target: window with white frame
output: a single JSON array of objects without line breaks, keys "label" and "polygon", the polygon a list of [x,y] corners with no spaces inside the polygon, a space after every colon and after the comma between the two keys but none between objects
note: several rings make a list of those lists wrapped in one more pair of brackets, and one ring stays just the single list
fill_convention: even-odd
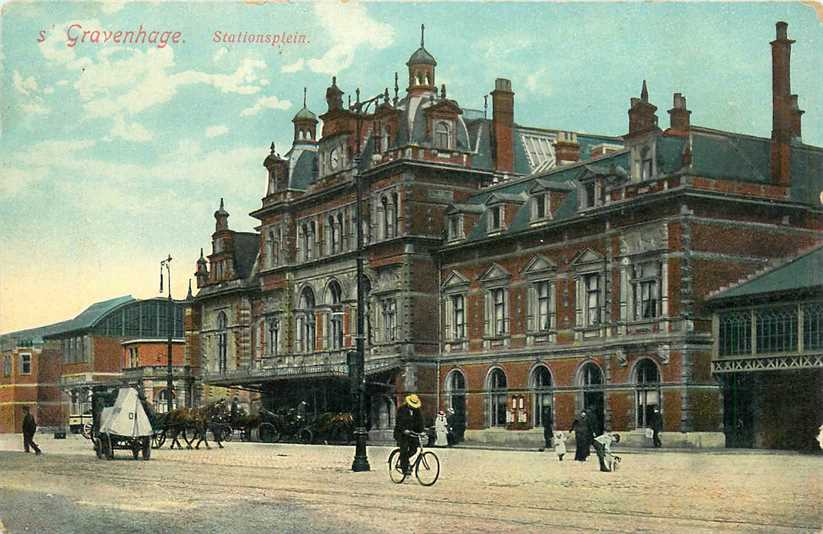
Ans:
[{"label": "window with white frame", "polygon": [[486,334],[492,336],[502,336],[506,334],[507,330],[507,292],[505,287],[496,287],[488,290],[486,294],[487,308],[487,325]]},{"label": "window with white frame", "polygon": [[657,366],[651,359],[644,359],[637,363],[635,373],[636,395],[636,406],[637,428],[650,427],[653,421],[653,413],[655,408],[659,409],[660,403],[660,374]]},{"label": "window with white frame", "polygon": [[342,348],[343,344],[343,322],[342,291],[340,286],[336,281],[332,281],[329,285],[329,302],[331,309],[329,320],[328,338],[327,343],[330,350],[338,350]]},{"label": "window with white frame", "polygon": [[227,347],[228,341],[227,322],[228,324],[226,313],[222,311],[218,313],[217,320],[217,346],[218,368],[219,372],[225,372],[227,369]]},{"label": "window with white frame", "polygon": [[314,293],[311,288],[305,287],[301,293],[299,304],[299,309],[296,314],[296,338],[298,350],[302,352],[313,352],[315,349],[315,334],[316,330],[315,309],[315,302]]},{"label": "window with white frame", "polygon": [[450,132],[449,123],[440,121],[436,124],[435,131],[435,147],[443,149],[450,149]]},{"label": "window with white frame", "polygon": [[455,215],[451,215],[448,219],[448,240],[454,240],[461,239],[463,236],[463,219],[461,214],[457,214]]},{"label": "window with white frame", "polygon": [[279,255],[280,247],[279,232],[279,228],[275,228],[269,231],[269,241],[268,239],[269,249],[270,267],[274,267],[279,265]]},{"label": "window with white frame", "polygon": [[653,165],[652,152],[649,147],[644,147],[640,153],[641,172],[640,173],[641,180],[647,180],[653,178]]},{"label": "window with white frame", "polygon": [[647,261],[636,263],[632,267],[632,272],[631,287],[633,303],[633,320],[643,320],[656,318],[659,314],[660,263],[657,261]]},{"label": "window with white frame", "polygon": [[578,279],[580,286],[578,293],[581,302],[578,306],[579,314],[578,326],[591,327],[598,326],[600,322],[601,282],[601,273],[585,273]]},{"label": "window with white frame", "polygon": [[450,312],[451,326],[451,338],[455,340],[464,339],[466,335],[465,326],[465,297],[461,294],[456,295],[450,295],[448,298],[451,305],[449,312]]},{"label": "window with white frame", "polygon": [[552,382],[551,375],[548,368],[544,365],[537,365],[532,372],[531,383],[534,402],[533,409],[533,415],[534,427],[543,426],[544,422],[543,417],[544,411],[552,409]]},{"label": "window with white frame", "polygon": [[542,220],[549,217],[549,195],[544,191],[540,191],[531,196],[531,220]]},{"label": "window with white frame", "polygon": [[503,218],[503,205],[497,205],[495,206],[491,206],[488,211],[487,228],[488,232],[491,233],[498,232],[502,230]]},{"label": "window with white frame", "polygon": [[551,280],[545,279],[532,282],[530,286],[528,295],[529,299],[528,306],[529,311],[528,320],[528,327],[529,331],[538,332],[547,332],[554,329],[555,325],[555,304],[553,296],[554,289],[554,285]]}]

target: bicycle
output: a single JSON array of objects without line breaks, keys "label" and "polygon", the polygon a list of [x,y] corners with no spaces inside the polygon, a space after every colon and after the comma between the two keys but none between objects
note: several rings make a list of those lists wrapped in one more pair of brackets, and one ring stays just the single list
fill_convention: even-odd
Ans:
[{"label": "bicycle", "polygon": [[[414,470],[414,473],[419,483],[424,486],[431,486],[435,484],[438,479],[440,472],[440,463],[436,453],[429,451],[424,451],[423,442],[423,438],[428,439],[428,435],[424,433],[419,434],[410,431],[409,435],[417,439],[419,444],[419,447],[415,455],[409,459],[409,468]],[[390,454],[388,460],[389,474],[391,481],[397,484],[402,483],[409,474],[403,470],[400,464],[400,448],[395,448]]]}]

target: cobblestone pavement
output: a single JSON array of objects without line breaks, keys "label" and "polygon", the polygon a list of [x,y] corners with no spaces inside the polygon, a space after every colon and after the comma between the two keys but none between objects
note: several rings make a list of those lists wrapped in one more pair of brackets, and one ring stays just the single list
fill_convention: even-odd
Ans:
[{"label": "cobblestone pavement", "polygon": [[549,452],[460,449],[435,449],[442,462],[441,479],[430,489],[409,481],[397,486],[388,479],[386,460],[390,447],[369,447],[370,473],[351,473],[353,447],[229,442],[223,450],[155,450],[150,461],[133,461],[128,451],[118,451],[115,461],[97,460],[87,441],[74,435],[63,441],[39,436],[44,456],[20,453],[21,436],[1,435],[0,440],[0,523],[10,533],[208,532],[255,533],[276,532],[576,532],[580,531],[713,533],[718,532],[823,532],[823,455],[687,453],[659,450],[624,454],[619,472],[600,473],[595,455],[585,465],[567,460],[561,463]]}]

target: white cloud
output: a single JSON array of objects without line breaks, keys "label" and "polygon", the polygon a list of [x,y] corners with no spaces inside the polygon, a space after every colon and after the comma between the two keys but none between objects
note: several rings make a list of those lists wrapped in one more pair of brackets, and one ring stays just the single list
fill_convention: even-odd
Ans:
[{"label": "white cloud", "polygon": [[224,125],[216,125],[207,127],[206,132],[206,137],[211,138],[217,137],[228,133],[228,128]]},{"label": "white cloud", "polygon": [[110,133],[112,137],[134,142],[150,142],[153,138],[153,134],[142,125],[136,122],[127,123],[125,119],[122,115],[117,115],[114,119],[114,124]]},{"label": "white cloud", "polygon": [[228,53],[228,49],[225,47],[219,47],[215,52],[212,57],[213,62],[216,63],[220,62],[224,56]]},{"label": "white cloud", "polygon": [[331,37],[332,45],[322,57],[308,60],[307,65],[312,71],[329,75],[341,72],[347,68],[353,63],[356,50],[361,47],[366,47],[374,49],[384,49],[392,44],[394,37],[394,29],[389,25],[370,18],[364,5],[356,2],[316,2],[314,6],[314,13],[325,33]]},{"label": "white cloud", "polygon": [[282,73],[293,73],[301,71],[304,67],[305,61],[302,57],[295,62],[290,64],[284,65],[280,68]]},{"label": "white cloud", "polygon": [[[20,101],[20,109],[28,115],[44,115],[50,113],[50,109],[45,103],[43,98],[39,93],[39,87],[36,79],[32,76],[25,78],[20,74],[18,70],[14,70],[12,76],[12,82],[15,89],[18,92]],[[43,92],[47,94],[54,91],[47,88]]]},{"label": "white cloud", "polygon": [[115,13],[121,10],[125,6],[126,2],[123,0],[105,0],[101,6],[103,13],[110,15]]},{"label": "white cloud", "polygon": [[267,109],[273,109],[286,110],[290,109],[292,104],[289,100],[281,100],[275,96],[263,97],[258,99],[254,105],[241,111],[240,116],[252,116],[257,114],[261,111]]}]

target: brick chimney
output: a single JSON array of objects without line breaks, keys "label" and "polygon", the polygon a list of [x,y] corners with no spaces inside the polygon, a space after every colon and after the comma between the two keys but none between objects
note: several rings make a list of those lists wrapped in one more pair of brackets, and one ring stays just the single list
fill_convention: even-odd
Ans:
[{"label": "brick chimney", "polygon": [[670,118],[670,129],[680,133],[680,132],[685,133],[690,129],[690,119],[691,111],[687,109],[687,102],[685,97],[680,93],[674,93],[673,98],[673,108],[668,111]]},{"label": "brick chimney", "polygon": [[801,116],[803,111],[798,108],[797,95],[791,95],[790,74],[790,65],[791,45],[796,42],[787,38],[787,23],[781,21],[776,24],[776,39],[770,43],[772,48],[773,116],[773,124],[771,142],[770,166],[772,179],[778,184],[789,186],[791,179],[791,141],[801,137]]},{"label": "brick chimney", "polygon": [[495,163],[495,170],[503,172],[512,172],[514,165],[513,142],[513,117],[514,95],[511,89],[511,80],[499,78],[495,82],[495,89],[492,93],[493,117],[492,121],[493,137],[493,152]]},{"label": "brick chimney", "polygon": [[629,133],[625,136],[626,138],[656,130],[658,129],[658,119],[656,115],[657,107],[649,103],[646,81],[644,79],[640,98],[631,98],[630,103],[630,108],[628,112],[629,118]]},{"label": "brick chimney", "polygon": [[580,160],[580,146],[578,142],[576,133],[572,132],[564,132],[562,131],[558,133],[555,143],[555,153],[557,164],[562,165],[574,163]]}]

